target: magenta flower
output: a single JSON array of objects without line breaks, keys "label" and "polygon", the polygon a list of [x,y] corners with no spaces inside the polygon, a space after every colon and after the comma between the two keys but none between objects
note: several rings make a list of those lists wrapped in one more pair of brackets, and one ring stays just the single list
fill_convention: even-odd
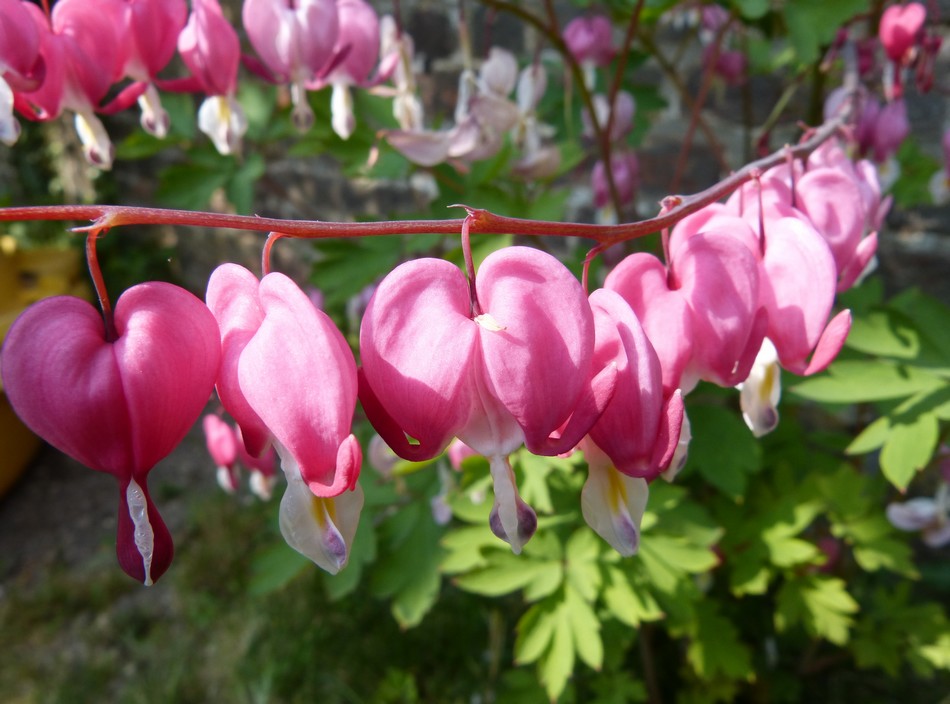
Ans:
[{"label": "magenta flower", "polygon": [[440,455],[455,435],[490,462],[496,489],[491,528],[517,552],[534,531],[535,516],[519,497],[507,456],[523,443],[535,454],[554,455],[571,450],[595,422],[613,391],[615,369],[593,369],[594,336],[592,312],[579,283],[567,269],[550,255],[526,247],[511,247],[491,254],[480,267],[473,290],[458,267],[438,259],[421,259],[401,265],[381,282],[362,322],[360,341],[362,363],[359,399],[376,430],[400,456],[415,461]]},{"label": "magenta flower", "polygon": [[314,87],[320,87],[328,83],[332,85],[331,104],[331,123],[335,133],[342,139],[349,139],[356,126],[351,86],[363,86],[369,83],[371,73],[379,58],[380,42],[380,29],[378,16],[373,8],[363,0],[336,0],[339,17],[339,31],[334,49],[335,56],[341,57],[327,77],[317,81]]},{"label": "magenta flower", "polygon": [[159,73],[174,56],[179,35],[184,26],[188,13],[185,0],[124,0],[126,8],[125,27],[129,35],[129,51],[124,68],[124,73],[136,81],[144,82],[147,86],[138,100],[142,112],[140,122],[145,130],[158,138],[166,137],[170,124],[169,116],[163,108],[154,83]]},{"label": "magenta flower", "polygon": [[276,455],[272,446],[268,446],[260,457],[253,457],[246,451],[240,432],[216,414],[207,414],[202,421],[208,451],[217,468],[217,480],[222,489],[232,494],[238,490],[240,469],[242,465],[251,472],[250,485],[252,492],[260,498],[266,500],[270,498],[275,477],[275,469]]},{"label": "magenta flower", "polygon": [[661,365],[663,385],[666,393],[670,394],[682,385],[681,381],[687,364],[692,355],[693,335],[692,315],[686,301],[678,291],[670,288],[670,273],[664,264],[654,255],[646,253],[636,253],[626,257],[607,275],[604,286],[618,293],[633,310],[655,350]]},{"label": "magenta flower", "polygon": [[631,308],[617,292],[600,288],[589,296],[595,324],[595,368],[617,367],[617,379],[615,392],[603,413],[590,429],[589,437],[610,459],[614,467],[625,475],[650,479],[657,477],[669,467],[680,435],[683,416],[682,394],[678,389],[670,393],[664,393],[660,360]]},{"label": "magenta flower", "polygon": [[206,447],[217,469],[217,479],[220,486],[228,493],[235,493],[239,485],[237,464],[238,454],[237,450],[239,441],[235,430],[216,414],[206,414],[202,420],[202,427],[205,435]]},{"label": "magenta flower", "polygon": [[781,367],[800,375],[810,375],[825,369],[838,354],[850,329],[851,320],[850,311],[843,311],[829,321],[836,290],[836,271],[834,259],[828,245],[811,225],[803,219],[788,217],[764,223],[764,253],[762,257],[762,300],[769,315],[767,336],[774,344]]},{"label": "magenta flower", "polygon": [[[207,302],[221,326],[224,357],[218,383],[219,391],[237,383],[220,397],[231,414],[253,411],[270,433],[289,484],[280,509],[281,530],[288,544],[333,574],[346,565],[362,505],[362,493],[357,484],[362,454],[358,443],[350,431],[357,393],[355,362],[345,339],[326,314],[316,309],[308,298],[290,279],[279,273],[268,274],[259,282],[244,268],[228,263],[217,268],[209,280]],[[240,408],[229,407],[229,399],[237,401]]]},{"label": "magenta flower", "polygon": [[[611,155],[610,162],[614,182],[621,205],[627,205],[634,200],[640,182],[639,163],[635,152],[615,150]],[[607,178],[605,165],[603,161],[597,161],[592,169],[591,178],[595,205],[601,209],[609,209],[612,214],[612,201]]]},{"label": "magenta flower", "polygon": [[14,91],[20,92],[33,90],[39,86],[45,73],[45,62],[40,52],[40,34],[26,6],[19,0],[0,0],[0,141],[9,146],[16,142],[20,132],[20,127],[13,115],[14,103]]},{"label": "magenta flower", "polygon": [[867,162],[861,162],[853,168],[825,167],[810,168],[796,183],[796,206],[807,218],[828,244],[835,262],[838,283],[836,287],[839,292],[850,288],[867,268],[876,251],[877,239],[875,231],[868,234],[869,225],[877,225],[880,202],[869,189],[870,184],[877,185],[874,175],[865,173],[864,183],[860,178],[862,164],[870,166]]},{"label": "magenta flower", "polygon": [[116,555],[124,572],[147,585],[162,576],[172,560],[173,541],[146,488],[148,472],[182,440],[209,398],[220,361],[220,340],[216,322],[206,307],[190,293],[168,283],[152,282],[131,287],[119,298],[114,313],[115,338],[110,340],[100,312],[87,302],[66,296],[46,299],[28,308],[13,325],[2,350],[2,373],[5,390],[14,409],[30,428],[52,445],[92,469],[112,474],[120,484]]},{"label": "magenta flower", "polygon": [[691,388],[690,379],[699,378],[724,386],[734,386],[747,377],[766,332],[768,322],[766,310],[760,303],[760,278],[758,262],[754,252],[731,230],[709,230],[692,235],[677,249],[671,248],[670,279],[672,288],[680,290],[692,313],[693,351],[685,373],[684,388]]},{"label": "magenta flower", "polygon": [[49,18],[35,5],[26,4],[40,37],[40,52],[46,69],[42,83],[35,90],[17,91],[16,108],[32,119],[49,120],[57,118],[65,108],[75,113],[75,123],[87,161],[101,168],[111,168],[114,150],[108,135],[95,112],[114,112],[124,108],[138,97],[140,90],[123,91],[109,106],[100,107],[112,84],[120,78],[129,52],[129,40],[124,30],[125,4],[120,0],[107,0],[94,4],[79,0],[62,0],[54,6]]},{"label": "magenta flower", "polygon": [[884,10],[880,21],[878,35],[887,56],[894,62],[898,64],[903,63],[918,41],[922,33],[927,12],[925,7],[920,3],[912,2],[905,5],[891,5]]},{"label": "magenta flower", "polygon": [[309,129],[313,122],[313,113],[307,101],[305,84],[317,78],[332,57],[340,26],[336,0],[245,0],[242,12],[242,21],[251,43],[277,83],[290,83],[294,124],[302,131]]},{"label": "magenta flower", "polygon": [[613,58],[616,52],[613,45],[612,26],[609,19],[601,15],[596,15],[588,17],[578,17],[568,23],[563,32],[563,38],[572,56],[580,63],[587,63],[600,67],[606,66]]},{"label": "magenta flower", "polygon": [[178,39],[178,51],[192,75],[189,79],[166,83],[172,89],[200,90],[208,96],[198,110],[198,126],[212,141],[220,154],[229,154],[239,151],[241,139],[247,128],[247,121],[242,108],[235,98],[240,51],[239,39],[235,30],[223,15],[217,0],[194,0],[191,14]]}]

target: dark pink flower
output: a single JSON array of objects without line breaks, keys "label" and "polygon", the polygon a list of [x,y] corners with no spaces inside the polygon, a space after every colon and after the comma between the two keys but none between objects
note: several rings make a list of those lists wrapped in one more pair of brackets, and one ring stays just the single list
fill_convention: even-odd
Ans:
[{"label": "dark pink flower", "polygon": [[122,0],[107,0],[94,4],[80,0],[62,0],[55,5],[49,18],[36,5],[27,5],[40,37],[40,52],[45,65],[45,74],[42,83],[34,89],[17,93],[16,108],[32,119],[49,120],[57,118],[65,108],[76,114],[76,126],[87,160],[105,170],[111,167],[114,149],[96,111],[115,112],[135,100],[144,88],[124,91],[107,107],[100,105],[113,83],[122,77],[123,68],[129,53],[129,38],[123,30],[126,9]]},{"label": "dark pink flower", "polygon": [[660,360],[631,308],[618,293],[608,289],[598,289],[591,294],[590,301],[595,323],[595,368],[604,368],[613,364],[617,370],[616,390],[603,413],[590,429],[589,437],[610,459],[613,466],[627,476],[654,479],[669,467],[679,438],[683,415],[682,393],[677,389],[671,393],[664,393]]},{"label": "dark pink flower", "polygon": [[45,71],[45,62],[40,52],[40,35],[30,13],[20,0],[0,0],[0,141],[11,147],[16,141],[20,132],[19,124],[13,116],[14,98],[14,91],[26,91],[36,89],[42,81]]},{"label": "dark pink flower", "polygon": [[896,63],[902,63],[916,44],[922,33],[927,12],[925,7],[920,3],[912,2],[905,5],[891,5],[884,10],[880,21],[878,35],[887,56]]},{"label": "dark pink flower", "polygon": [[126,8],[125,28],[129,36],[129,50],[124,67],[124,73],[134,80],[146,83],[147,87],[138,100],[142,112],[141,123],[144,129],[161,139],[167,134],[170,124],[168,114],[162,107],[158,92],[153,84],[158,75],[174,56],[179,35],[185,24],[188,13],[186,0],[124,0]]},{"label": "dark pink flower", "polygon": [[117,555],[124,572],[147,585],[162,576],[172,560],[172,539],[147,490],[147,474],[183,439],[209,398],[220,359],[220,340],[217,325],[209,310],[193,295],[168,283],[152,282],[131,287],[119,298],[114,313],[116,339],[108,340],[101,313],[87,302],[71,297],[48,298],[28,308],[12,326],[3,348],[2,373],[6,393],[17,414],[44,440],[90,468],[114,475],[119,483]]}]

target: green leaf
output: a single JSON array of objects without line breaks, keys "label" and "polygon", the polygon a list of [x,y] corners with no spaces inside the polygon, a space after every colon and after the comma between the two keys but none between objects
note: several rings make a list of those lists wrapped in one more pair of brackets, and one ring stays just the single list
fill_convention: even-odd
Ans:
[{"label": "green leaf", "polygon": [[239,214],[249,214],[253,210],[255,190],[257,181],[266,172],[266,165],[263,158],[260,154],[251,154],[233,174],[226,185],[228,200],[232,203]]},{"label": "green leaf", "polygon": [[914,475],[928,464],[936,448],[939,437],[939,426],[936,416],[929,414],[925,414],[906,422],[899,422],[893,426],[880,454],[880,464],[885,477],[896,487],[903,491],[909,484]]},{"label": "green leaf", "polygon": [[853,623],[851,616],[859,610],[859,606],[847,591],[843,580],[825,576],[809,575],[788,580],[778,593],[775,621],[776,628],[783,632],[796,623],[801,623],[809,634],[826,639],[838,645],[845,645],[849,639],[849,630]]},{"label": "green leaf", "polygon": [[280,543],[256,555],[251,563],[251,574],[247,591],[254,595],[263,595],[272,593],[282,588],[288,583],[312,564],[307,558],[284,544]]},{"label": "green leaf", "polygon": [[689,462],[698,468],[703,477],[723,493],[736,500],[745,493],[747,475],[758,470],[761,460],[761,447],[740,418],[735,412],[721,407],[708,405],[690,406],[689,413],[693,436],[691,443]]},{"label": "green leaf", "polygon": [[216,190],[223,187],[229,181],[235,160],[222,158],[218,163],[206,164],[193,163],[172,165],[163,170],[159,176],[159,184],[156,194],[157,200],[165,206],[181,209],[202,210],[206,208]]},{"label": "green leaf", "polygon": [[548,599],[535,604],[529,608],[518,622],[516,639],[514,649],[515,661],[520,664],[526,664],[534,662],[540,658],[548,647],[553,636],[557,620],[558,601]]},{"label": "green leaf", "polygon": [[558,609],[554,632],[549,649],[540,660],[539,665],[540,679],[550,699],[554,701],[561,695],[574,669],[575,653],[571,624],[562,608]]},{"label": "green leaf", "polygon": [[687,652],[687,658],[696,673],[706,681],[719,676],[735,679],[751,679],[753,673],[749,649],[741,641],[737,630],[731,621],[719,614],[715,603],[710,601],[701,601],[696,606],[696,617],[690,629],[690,642]]},{"label": "green leaf", "polygon": [[807,541],[796,538],[786,537],[781,537],[770,540],[766,540],[770,553],[772,563],[782,569],[804,564],[814,564],[816,560],[822,553],[815,545]]},{"label": "green leaf", "polygon": [[846,346],[870,355],[889,357],[908,360],[913,359],[920,353],[921,341],[917,329],[906,317],[895,311],[887,310],[878,310],[854,319],[846,341]]},{"label": "green leaf", "polygon": [[585,526],[574,532],[569,539],[565,548],[567,579],[581,597],[590,602],[596,598],[600,588],[602,576],[599,566],[600,542],[594,532]]},{"label": "green leaf", "polygon": [[322,240],[316,245],[317,259],[313,277],[314,284],[324,291],[327,307],[341,305],[396,266],[399,260],[401,244],[399,237],[369,237],[365,238],[338,240]]},{"label": "green leaf", "polygon": [[564,606],[571,628],[574,647],[581,661],[596,671],[602,668],[604,652],[602,640],[600,634],[600,622],[596,614],[581,595],[569,586],[565,589],[565,597]]},{"label": "green leaf", "polygon": [[747,20],[757,20],[762,18],[769,11],[770,7],[769,0],[733,0],[733,4],[739,11],[742,17]]},{"label": "green leaf", "polygon": [[606,579],[603,594],[605,603],[609,611],[616,619],[625,624],[635,628],[642,622],[655,621],[663,618],[664,614],[654,598],[645,587],[635,587],[622,570],[616,567],[610,566],[605,569]]},{"label": "green leaf", "polygon": [[546,583],[552,579],[552,574],[560,573],[561,567],[560,562],[528,559],[527,555],[517,556],[508,551],[496,550],[488,557],[486,566],[458,576],[454,580],[455,585],[466,591],[487,596],[500,596],[526,587],[536,580],[540,580]]},{"label": "green leaf", "polygon": [[733,594],[740,596],[747,594],[754,595],[760,595],[765,593],[768,587],[772,573],[767,564],[769,552],[765,546],[757,543],[744,550],[730,556],[729,564],[730,568],[730,588]]},{"label": "green leaf", "polygon": [[850,455],[855,455],[864,454],[879,449],[885,442],[889,435],[891,427],[891,421],[889,417],[885,415],[877,419],[871,423],[850,443],[846,449],[846,453]]},{"label": "green leaf", "polygon": [[824,0],[796,0],[782,4],[782,9],[790,41],[796,51],[799,61],[804,64],[811,64],[820,58],[820,49],[829,44],[835,37],[839,27],[852,17],[867,9],[867,0],[838,0],[831,2]]},{"label": "green leaf", "polygon": [[950,319],[950,308],[942,302],[915,289],[910,289],[902,292],[889,301],[888,306],[901,313],[914,323],[920,334],[935,351],[945,365],[950,363],[950,327],[947,323]]},{"label": "green leaf", "polygon": [[488,560],[484,554],[483,549],[497,546],[497,539],[491,532],[485,524],[460,527],[449,531],[443,538],[441,545],[447,551],[439,567],[444,574],[457,574],[488,565]]},{"label": "green leaf", "polygon": [[443,529],[436,525],[428,508],[428,502],[418,501],[404,507],[380,526],[381,541],[380,558],[372,575],[372,589],[377,595],[392,598],[391,611],[402,628],[409,628],[418,624],[433,605],[438,597],[441,577],[438,570],[441,554],[439,543]]},{"label": "green leaf", "polygon": [[909,545],[896,539],[884,537],[864,545],[856,546],[853,551],[855,559],[862,569],[869,572],[885,569],[913,578],[920,576],[913,562],[913,554]]},{"label": "green leaf", "polygon": [[792,393],[803,398],[828,403],[857,403],[900,398],[924,391],[931,391],[941,388],[945,383],[942,379],[917,367],[883,360],[840,360],[833,364],[826,373],[805,379],[789,389]]}]

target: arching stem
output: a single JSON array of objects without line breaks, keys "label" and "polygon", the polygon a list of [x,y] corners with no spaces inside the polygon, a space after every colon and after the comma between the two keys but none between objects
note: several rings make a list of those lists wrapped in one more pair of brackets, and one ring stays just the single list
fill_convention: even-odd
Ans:
[{"label": "arching stem", "polygon": [[104,321],[106,342],[114,342],[119,338],[115,327],[113,311],[103,276],[98,261],[96,247],[96,241],[103,229],[95,229],[88,232],[86,240],[86,252],[87,264],[100,305]]}]

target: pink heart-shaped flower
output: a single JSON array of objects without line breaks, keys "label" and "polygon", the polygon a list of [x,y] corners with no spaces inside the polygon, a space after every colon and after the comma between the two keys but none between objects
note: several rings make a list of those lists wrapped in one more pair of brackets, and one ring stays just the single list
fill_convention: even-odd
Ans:
[{"label": "pink heart-shaped flower", "polygon": [[147,494],[146,474],[179,443],[200,414],[211,392],[220,361],[219,333],[214,318],[200,300],[177,286],[158,281],[134,286],[119,298],[113,315],[117,339],[109,341],[101,315],[89,302],[66,296],[46,299],[28,308],[12,326],[2,350],[2,374],[6,392],[15,411],[33,431],[55,447],[93,469],[113,474],[120,483],[121,503],[117,548],[120,564],[129,575],[148,584],[164,572],[172,558],[172,540]]}]

